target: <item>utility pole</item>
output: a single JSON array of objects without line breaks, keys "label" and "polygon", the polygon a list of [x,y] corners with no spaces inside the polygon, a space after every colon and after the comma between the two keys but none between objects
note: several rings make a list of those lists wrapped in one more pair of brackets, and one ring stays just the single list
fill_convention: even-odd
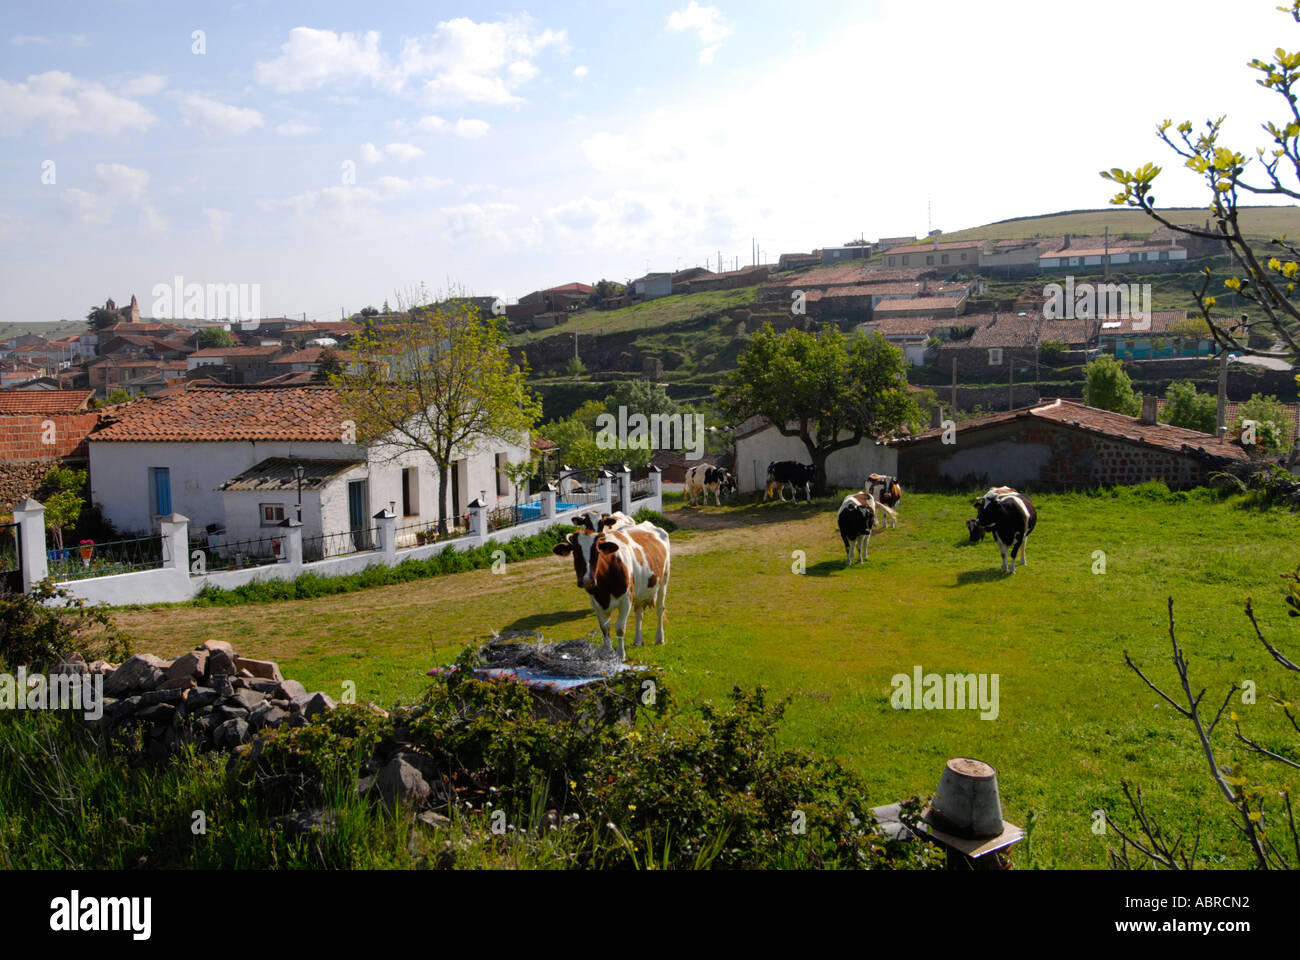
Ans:
[{"label": "utility pole", "polygon": [[952,361],[952,407],[955,415],[957,411],[957,358],[955,354]]},{"label": "utility pole", "polygon": [[1008,349],[1009,369],[1009,403],[1008,410],[1013,410],[1015,406],[1014,401],[1014,354]]},{"label": "utility pole", "polygon": [[1104,278],[1108,278],[1110,262],[1109,259],[1109,228],[1107,223],[1104,229],[1104,255],[1103,259],[1104,273]]},{"label": "utility pole", "polygon": [[1227,382],[1228,350],[1226,345],[1221,348],[1219,368],[1219,376],[1217,406],[1217,423],[1216,436],[1220,439],[1224,439],[1226,432],[1226,390]]}]

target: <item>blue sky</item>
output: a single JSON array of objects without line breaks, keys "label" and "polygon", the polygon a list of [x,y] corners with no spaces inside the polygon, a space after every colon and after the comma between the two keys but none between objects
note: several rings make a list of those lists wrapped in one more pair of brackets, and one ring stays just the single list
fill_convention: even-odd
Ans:
[{"label": "blue sky", "polygon": [[[147,316],[157,283],[259,284],[262,313],[326,319],[405,294],[417,285],[515,298],[542,285],[630,276],[750,255],[752,237],[771,255],[880,235],[925,234],[929,202],[934,226],[952,230],[1005,217],[1104,205],[1111,193],[1096,171],[1151,160],[1175,167],[1152,134],[1157,120],[1227,115],[1234,142],[1254,148],[1258,121],[1277,112],[1244,63],[1300,36],[1272,1],[1234,4],[1231,29],[1210,30],[1224,16],[1221,5],[1189,0],[1064,5],[1012,0],[1004,3],[750,2],[544,3],[518,7],[422,2],[67,3],[8,3],[0,27],[0,269],[13,320],[80,318],[93,303],[138,295]],[[1161,204],[1201,202],[1193,176],[1172,169],[1158,194]]]}]

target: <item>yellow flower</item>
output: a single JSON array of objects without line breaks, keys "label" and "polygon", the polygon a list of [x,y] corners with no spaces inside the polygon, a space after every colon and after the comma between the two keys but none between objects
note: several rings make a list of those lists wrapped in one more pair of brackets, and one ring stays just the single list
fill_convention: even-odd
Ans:
[{"label": "yellow flower", "polygon": [[1224,281],[1225,287],[1235,291],[1239,290],[1241,285],[1240,280],[1235,277],[1231,277]]},{"label": "yellow flower", "polygon": [[1207,309],[1212,309],[1215,305],[1217,301],[1215,297],[1205,297],[1204,304]]}]

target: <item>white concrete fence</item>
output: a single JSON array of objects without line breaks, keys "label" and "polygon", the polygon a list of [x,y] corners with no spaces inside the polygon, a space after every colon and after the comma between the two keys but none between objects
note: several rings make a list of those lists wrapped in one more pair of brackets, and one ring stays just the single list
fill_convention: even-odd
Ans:
[{"label": "white concrete fence", "polygon": [[[374,549],[312,562],[303,562],[302,523],[291,518],[283,522],[279,562],[233,570],[205,573],[201,559],[190,554],[187,518],[176,513],[160,519],[162,558],[159,568],[58,582],[70,597],[111,605],[183,602],[195,598],[207,585],[228,590],[259,581],[292,581],[306,572],[328,577],[348,575],[378,564],[394,566],[408,560],[423,560],[446,550],[466,551],[487,544],[532,536],[557,523],[571,523],[585,514],[611,512],[616,501],[631,515],[644,508],[662,512],[662,484],[660,471],[651,468],[648,496],[632,501],[631,472],[603,473],[597,480],[596,501],[557,511],[556,492],[548,490],[539,493],[540,519],[518,523],[497,531],[488,531],[490,509],[478,499],[469,504],[469,534],[452,539],[403,549],[397,548],[397,516],[387,508],[374,516],[377,535]],[[14,519],[20,528],[22,578],[24,593],[49,576],[43,506],[30,498],[14,507]]]}]

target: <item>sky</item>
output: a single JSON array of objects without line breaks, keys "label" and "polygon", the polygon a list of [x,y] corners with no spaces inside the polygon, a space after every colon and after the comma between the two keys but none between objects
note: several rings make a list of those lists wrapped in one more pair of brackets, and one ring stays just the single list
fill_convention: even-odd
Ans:
[{"label": "sky", "polygon": [[1300,28],[1276,10],[1278,0],[1243,0],[1230,6],[1199,0],[1092,0],[1088,3],[803,1],[546,2],[516,7],[439,1],[184,3],[131,0],[7,2],[0,18],[0,272],[10,321],[78,319],[111,296],[121,305],[137,295],[145,317],[174,283],[255,288],[262,315],[328,319],[416,296],[416,288],[516,298],[541,287],[706,265],[749,263],[756,243],[765,259],[854,239],[951,231],[1016,216],[1105,206],[1114,191],[1097,171],[1154,161],[1168,168],[1155,190],[1159,206],[1203,205],[1203,187],[1154,136],[1157,122],[1227,116],[1227,140],[1248,154],[1264,142],[1257,124],[1278,115],[1276,97],[1256,85],[1247,61],[1300,45]]}]

